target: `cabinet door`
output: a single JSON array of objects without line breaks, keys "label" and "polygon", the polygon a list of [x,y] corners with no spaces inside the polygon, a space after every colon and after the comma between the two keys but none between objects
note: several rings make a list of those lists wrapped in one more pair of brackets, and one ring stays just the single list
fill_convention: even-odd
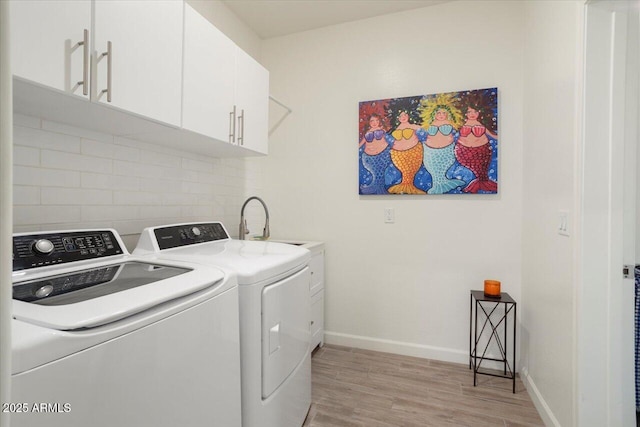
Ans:
[{"label": "cabinet door", "polygon": [[[77,83],[83,81],[84,47],[77,43],[84,41],[84,30],[91,31],[91,0],[51,1],[16,0],[10,2],[11,24],[11,55],[13,75],[69,93],[88,97],[89,86],[87,82],[87,95],[83,95],[83,86]],[[87,49],[87,68],[89,65],[90,53]]]},{"label": "cabinet door", "polygon": [[318,291],[324,288],[324,252],[320,251],[312,255],[309,265],[311,271],[311,275],[310,290],[311,295],[315,295]]},{"label": "cabinet door", "polygon": [[184,74],[182,126],[186,129],[223,141],[230,141],[230,136],[233,132],[232,126],[233,122],[231,115],[234,104],[234,85],[235,77],[234,61],[236,47],[233,42],[191,7],[185,4]]},{"label": "cabinet door", "polygon": [[[94,100],[112,105],[121,109],[177,126],[180,126],[181,104],[183,13],[183,2],[179,0],[133,0],[129,1],[107,0],[95,0],[95,71],[96,75]],[[107,99],[107,94],[102,91],[107,89],[108,71],[108,56],[101,55],[107,51],[108,42],[111,42],[111,103]]]},{"label": "cabinet door", "polygon": [[236,103],[238,108],[240,145],[260,153],[267,154],[268,150],[268,113],[269,91],[269,72],[246,53],[238,48],[236,52]]},{"label": "cabinet door", "polygon": [[324,343],[324,290],[322,290],[311,297],[311,337],[310,341],[311,349],[312,351],[317,346]]}]

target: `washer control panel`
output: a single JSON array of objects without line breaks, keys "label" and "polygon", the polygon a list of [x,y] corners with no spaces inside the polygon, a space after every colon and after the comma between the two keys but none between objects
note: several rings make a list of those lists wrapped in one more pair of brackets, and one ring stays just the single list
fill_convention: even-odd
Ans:
[{"label": "washer control panel", "polygon": [[52,265],[123,254],[123,250],[113,232],[109,230],[94,230],[90,231],[66,232],[13,236],[13,271]]},{"label": "washer control panel", "polygon": [[112,265],[105,267],[81,271],[77,273],[55,276],[40,280],[25,282],[14,285],[13,290],[13,298],[21,301],[30,302],[38,302],[47,301],[47,306],[51,298],[61,295],[102,284],[113,280],[116,274],[120,270],[120,265]]},{"label": "washer control panel", "polygon": [[194,244],[229,239],[229,236],[222,224],[218,222],[212,223],[188,224],[157,228],[153,231],[160,250],[162,250]]}]

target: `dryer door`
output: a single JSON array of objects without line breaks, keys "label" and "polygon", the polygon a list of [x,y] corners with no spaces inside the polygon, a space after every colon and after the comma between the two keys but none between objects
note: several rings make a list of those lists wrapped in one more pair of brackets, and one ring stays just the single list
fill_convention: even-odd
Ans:
[{"label": "dryer door", "polygon": [[262,397],[267,398],[278,388],[304,359],[309,352],[310,330],[310,269],[306,267],[295,274],[264,288],[262,294]]}]

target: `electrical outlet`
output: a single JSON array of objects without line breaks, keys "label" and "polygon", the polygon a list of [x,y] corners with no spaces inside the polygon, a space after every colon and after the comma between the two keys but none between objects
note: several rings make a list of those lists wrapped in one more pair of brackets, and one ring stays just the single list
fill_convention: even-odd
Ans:
[{"label": "electrical outlet", "polygon": [[394,223],[395,221],[395,213],[394,208],[385,208],[384,211],[384,222],[387,223]]}]

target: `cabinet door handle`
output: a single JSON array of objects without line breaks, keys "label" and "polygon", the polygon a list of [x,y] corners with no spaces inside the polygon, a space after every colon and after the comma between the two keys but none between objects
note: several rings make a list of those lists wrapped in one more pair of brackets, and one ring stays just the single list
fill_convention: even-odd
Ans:
[{"label": "cabinet door handle", "polygon": [[83,46],[83,80],[78,82],[77,84],[83,86],[83,95],[88,95],[89,86],[88,82],[89,76],[89,51],[88,34],[88,30],[84,28],[83,36],[83,40],[78,43],[79,46]]},{"label": "cabinet door handle", "polygon": [[238,142],[239,145],[244,145],[244,108],[243,110],[242,108],[241,113],[238,117],[238,127],[239,131]]},{"label": "cabinet door handle", "polygon": [[102,93],[107,93],[107,102],[111,102],[112,96],[112,60],[113,56],[112,49],[112,42],[108,40],[107,45],[107,51],[102,53],[101,57],[107,56],[107,88],[102,90]]},{"label": "cabinet door handle", "polygon": [[236,104],[235,106],[234,104],[233,109],[230,113],[230,117],[229,140],[230,143],[235,144],[236,138]]}]

